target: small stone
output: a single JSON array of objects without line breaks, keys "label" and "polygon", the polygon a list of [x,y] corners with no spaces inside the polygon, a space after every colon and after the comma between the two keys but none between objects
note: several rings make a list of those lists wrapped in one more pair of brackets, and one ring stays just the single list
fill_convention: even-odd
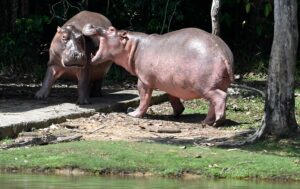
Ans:
[{"label": "small stone", "polygon": [[53,130],[54,130],[59,128],[54,124],[52,124],[49,128]]},{"label": "small stone", "polygon": [[300,165],[300,159],[296,159],[298,160],[294,160],[294,163]]},{"label": "small stone", "polygon": [[184,146],[181,146],[180,149],[186,149],[188,147]]},{"label": "small stone", "polygon": [[127,113],[129,113],[135,111],[135,109],[131,107],[128,107],[127,109]]},{"label": "small stone", "polygon": [[203,157],[199,154],[194,157],[195,158],[201,158]]}]

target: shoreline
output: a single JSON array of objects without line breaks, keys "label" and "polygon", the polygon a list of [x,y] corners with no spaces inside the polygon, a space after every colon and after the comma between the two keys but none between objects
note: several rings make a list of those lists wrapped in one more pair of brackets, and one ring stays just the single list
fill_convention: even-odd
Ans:
[{"label": "shoreline", "polygon": [[157,178],[178,179],[183,180],[206,179],[229,179],[249,181],[270,182],[287,183],[291,182],[296,183],[300,183],[300,178],[293,178],[281,176],[269,177],[262,177],[264,178],[256,177],[217,177],[212,175],[208,176],[196,174],[197,173],[184,172],[180,174],[161,175],[149,172],[143,172],[137,171],[135,172],[117,171],[104,170],[106,171],[99,170],[99,171],[86,170],[78,168],[19,168],[14,168],[8,167],[6,168],[0,167],[0,174],[19,174],[42,175],[66,176],[78,177],[79,176],[107,177],[134,178]]}]

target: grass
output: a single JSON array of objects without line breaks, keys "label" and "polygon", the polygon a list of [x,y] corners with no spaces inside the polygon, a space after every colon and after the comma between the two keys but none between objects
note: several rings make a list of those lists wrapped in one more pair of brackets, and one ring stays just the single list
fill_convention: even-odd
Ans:
[{"label": "grass", "polygon": [[242,149],[224,149],[200,147],[190,146],[185,149],[172,145],[149,143],[117,142],[91,141],[83,141],[79,142],[75,142],[27,148],[21,148],[3,151],[0,151],[0,167],[3,169],[9,168],[26,169],[41,169],[76,168],[81,169],[91,173],[122,173],[149,172],[157,175],[170,176],[179,176],[185,173],[191,173],[209,177],[232,178],[280,178],[296,180],[300,180],[300,150],[292,145],[283,149],[275,144],[271,147],[269,143],[260,143],[254,146],[249,146]]},{"label": "grass", "polygon": [[[260,126],[261,120],[263,116],[263,111],[264,103],[262,98],[257,96],[245,96],[247,97],[239,96],[230,96],[228,99],[226,109],[226,115],[227,121],[224,126],[219,129],[244,129],[257,128]],[[198,113],[206,115],[208,111],[208,103],[203,100],[194,100],[192,101],[186,102],[184,114],[193,114]]]},{"label": "grass", "polygon": [[[226,118],[231,121],[229,123],[225,123],[225,127],[221,127],[220,129],[244,129],[259,128],[261,124],[261,120],[263,116],[264,112],[264,98],[252,91],[241,89],[234,89],[239,91],[239,94],[229,95],[227,102],[226,109]],[[184,114],[193,114],[198,113],[206,115],[208,110],[208,103],[203,100],[197,100],[199,99],[195,100],[186,102]],[[263,74],[247,74],[243,79],[243,83],[254,88],[264,91],[265,84],[267,75]],[[295,98],[295,113],[297,122],[300,123],[300,96],[298,95]],[[300,86],[296,86],[295,91],[296,94],[300,94]]]}]

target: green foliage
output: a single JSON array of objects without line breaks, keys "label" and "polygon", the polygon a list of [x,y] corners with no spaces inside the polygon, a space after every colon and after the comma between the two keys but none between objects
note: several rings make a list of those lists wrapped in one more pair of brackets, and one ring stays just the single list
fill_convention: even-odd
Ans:
[{"label": "green foliage", "polygon": [[120,1],[113,2],[112,7],[114,8],[109,16],[109,17],[115,25],[124,25],[124,23],[128,23],[123,27],[133,30],[137,31],[141,31],[149,33],[164,33],[172,30],[173,26],[183,21],[183,16],[182,12],[179,7],[181,0],[143,0],[139,1],[131,0],[118,0]]},{"label": "green foliage", "polygon": [[[119,29],[126,29],[148,33],[164,33],[186,27],[196,27],[211,32],[211,20],[210,15],[211,1],[207,1],[191,0],[187,1],[181,0],[121,0],[107,1],[89,0],[88,2],[83,0],[46,0],[44,1],[30,1],[31,7],[39,7],[42,9],[30,9],[31,11],[28,18],[19,18],[16,24],[15,30],[8,33],[1,34],[0,42],[0,46],[4,51],[0,53],[0,70],[6,69],[6,70],[22,72],[31,69],[33,64],[46,65],[40,62],[46,62],[45,58],[41,61],[40,53],[43,52],[43,44],[50,43],[57,25],[61,26],[65,21],[80,11],[85,9],[103,14],[112,21],[113,25]],[[266,71],[266,60],[269,58],[273,36],[273,2],[268,0],[222,0],[221,15],[221,37],[229,46],[232,50],[235,58],[235,68],[236,72],[254,71]],[[122,78],[124,71],[118,68],[112,68],[113,74],[117,74],[117,78]],[[50,19],[51,23],[47,25],[47,29],[43,30],[44,26]],[[33,16],[35,15],[47,15],[45,16]]]},{"label": "green foliage", "polygon": [[269,2],[265,4],[264,9],[264,16],[267,17],[269,16],[272,11],[272,6],[270,2]]},{"label": "green foliage", "polygon": [[235,60],[235,71],[241,73],[259,71],[266,73],[267,63],[269,58],[273,36],[273,17],[271,16],[273,13],[273,6],[270,1],[265,0],[261,1],[251,0],[222,0],[221,29],[222,32],[221,37],[228,43],[234,54]]},{"label": "green foliage", "polygon": [[116,84],[114,83],[119,82],[131,80],[136,77],[131,76],[124,68],[123,68],[113,63],[108,73],[107,74],[106,81],[105,79],[105,84]]},{"label": "green foliage", "polygon": [[43,31],[44,26],[50,19],[46,16],[33,16],[29,18],[21,18],[16,20],[15,27],[14,31],[7,33],[1,34],[0,39],[0,48],[3,50],[0,54],[0,70],[5,70],[8,72],[28,72],[32,71],[33,66],[37,66],[40,65],[40,56],[43,51],[42,39],[44,30]]}]

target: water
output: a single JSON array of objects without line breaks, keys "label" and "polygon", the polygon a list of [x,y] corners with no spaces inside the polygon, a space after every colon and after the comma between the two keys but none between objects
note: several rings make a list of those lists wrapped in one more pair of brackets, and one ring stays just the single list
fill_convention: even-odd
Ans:
[{"label": "water", "polygon": [[165,179],[161,178],[135,178],[101,177],[75,176],[77,177],[57,176],[30,175],[4,174],[0,174],[0,188],[3,189],[69,189],[284,189],[300,189],[300,183],[281,183],[259,182],[252,182],[237,180],[205,180],[201,179],[187,180]]}]

